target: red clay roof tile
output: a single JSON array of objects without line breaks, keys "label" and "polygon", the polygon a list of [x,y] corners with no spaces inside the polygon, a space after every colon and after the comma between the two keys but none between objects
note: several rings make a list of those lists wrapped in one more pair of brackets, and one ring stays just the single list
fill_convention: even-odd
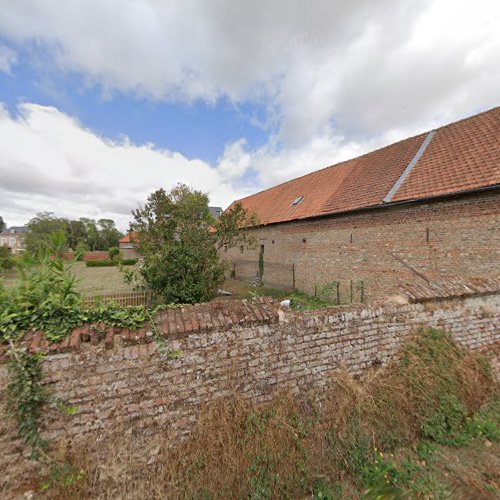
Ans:
[{"label": "red clay roof tile", "polygon": [[[365,208],[382,204],[385,197],[400,177],[426,138],[427,134],[420,134],[361,156],[295,179],[239,200],[245,208],[256,213],[261,225],[301,219]],[[426,149],[402,184],[392,197],[391,202],[430,197],[500,184],[500,106],[491,110],[464,120],[439,128]],[[303,200],[296,205],[292,205],[293,201],[303,195]]]}]

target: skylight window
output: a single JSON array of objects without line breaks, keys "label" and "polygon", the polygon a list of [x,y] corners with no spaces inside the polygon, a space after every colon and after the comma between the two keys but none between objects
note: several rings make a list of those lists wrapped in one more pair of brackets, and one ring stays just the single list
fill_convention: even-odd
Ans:
[{"label": "skylight window", "polygon": [[304,195],[301,196],[297,198],[292,202],[292,206],[295,206],[301,203],[304,198]]}]

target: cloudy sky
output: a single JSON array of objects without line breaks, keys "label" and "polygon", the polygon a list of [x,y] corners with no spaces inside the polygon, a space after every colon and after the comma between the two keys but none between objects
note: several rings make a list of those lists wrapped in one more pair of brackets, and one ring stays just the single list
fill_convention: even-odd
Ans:
[{"label": "cloudy sky", "polygon": [[111,217],[125,230],[131,211],[154,190],[184,182],[208,193],[212,204],[225,207],[234,199],[397,140],[500,104],[500,2],[496,0],[265,0],[161,0],[0,0],[0,213],[10,225],[25,224],[36,212],[49,210],[66,217]]}]

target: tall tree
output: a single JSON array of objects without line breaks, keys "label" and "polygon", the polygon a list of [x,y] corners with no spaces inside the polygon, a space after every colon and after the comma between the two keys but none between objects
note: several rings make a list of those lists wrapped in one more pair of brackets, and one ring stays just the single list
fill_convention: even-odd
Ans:
[{"label": "tall tree", "polygon": [[80,218],[79,221],[84,225],[86,236],[85,242],[89,250],[94,251],[98,249],[99,243],[99,232],[96,221],[92,219],[88,218]]},{"label": "tall tree", "polygon": [[246,233],[239,231],[238,223],[242,226],[253,221],[252,217],[239,206],[237,218],[228,213],[216,221],[208,210],[208,195],[181,184],[177,186],[168,193],[161,189],[150,195],[145,206],[134,211],[130,229],[135,233],[135,241],[139,251],[144,256],[144,262],[139,272],[146,284],[160,295],[168,303],[192,303],[209,300],[223,281],[225,268],[218,251],[222,245],[234,246],[248,237]]},{"label": "tall tree", "polygon": [[101,250],[107,250],[112,247],[117,247],[120,239],[123,235],[116,227],[114,221],[110,219],[100,219],[97,223],[99,230],[99,245]]},{"label": "tall tree", "polygon": [[7,227],[5,222],[4,221],[2,216],[0,216],[0,232],[3,232],[6,228]]},{"label": "tall tree", "polygon": [[52,212],[40,212],[27,223],[28,230],[25,243],[27,250],[33,253],[37,252],[38,249],[47,245],[50,243],[50,239],[52,234],[63,232],[66,233],[67,220],[55,217]]},{"label": "tall tree", "polygon": [[74,220],[56,217],[52,212],[43,212],[38,214],[28,222],[28,232],[26,240],[26,247],[29,251],[34,252],[39,248],[49,242],[52,234],[62,231],[64,235],[65,249],[78,250],[90,249],[91,250],[107,250],[111,247],[118,245],[118,241],[122,235],[116,228],[113,220],[109,219],[102,219],[97,222],[91,219],[85,218]]}]

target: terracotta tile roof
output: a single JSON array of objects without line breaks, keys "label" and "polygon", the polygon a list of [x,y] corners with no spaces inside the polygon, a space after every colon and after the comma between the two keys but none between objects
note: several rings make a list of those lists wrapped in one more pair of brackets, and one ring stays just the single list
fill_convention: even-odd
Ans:
[{"label": "terracotta tile roof", "polygon": [[438,129],[425,152],[391,201],[399,201],[459,192],[492,185],[500,184],[500,106],[489,111]]},{"label": "terracotta tile roof", "polygon": [[119,240],[119,243],[132,243],[134,239],[135,235],[135,233],[129,233]]},{"label": "terracotta tile roof", "polygon": [[[267,224],[295,220],[380,205],[391,190],[426,139],[427,132],[358,157],[295,179],[239,200],[245,208],[256,212],[261,224]],[[390,203],[470,190],[476,188],[500,184],[500,106],[489,111],[437,129],[424,152],[392,197]],[[295,206],[291,203],[302,196],[302,200]]]}]

